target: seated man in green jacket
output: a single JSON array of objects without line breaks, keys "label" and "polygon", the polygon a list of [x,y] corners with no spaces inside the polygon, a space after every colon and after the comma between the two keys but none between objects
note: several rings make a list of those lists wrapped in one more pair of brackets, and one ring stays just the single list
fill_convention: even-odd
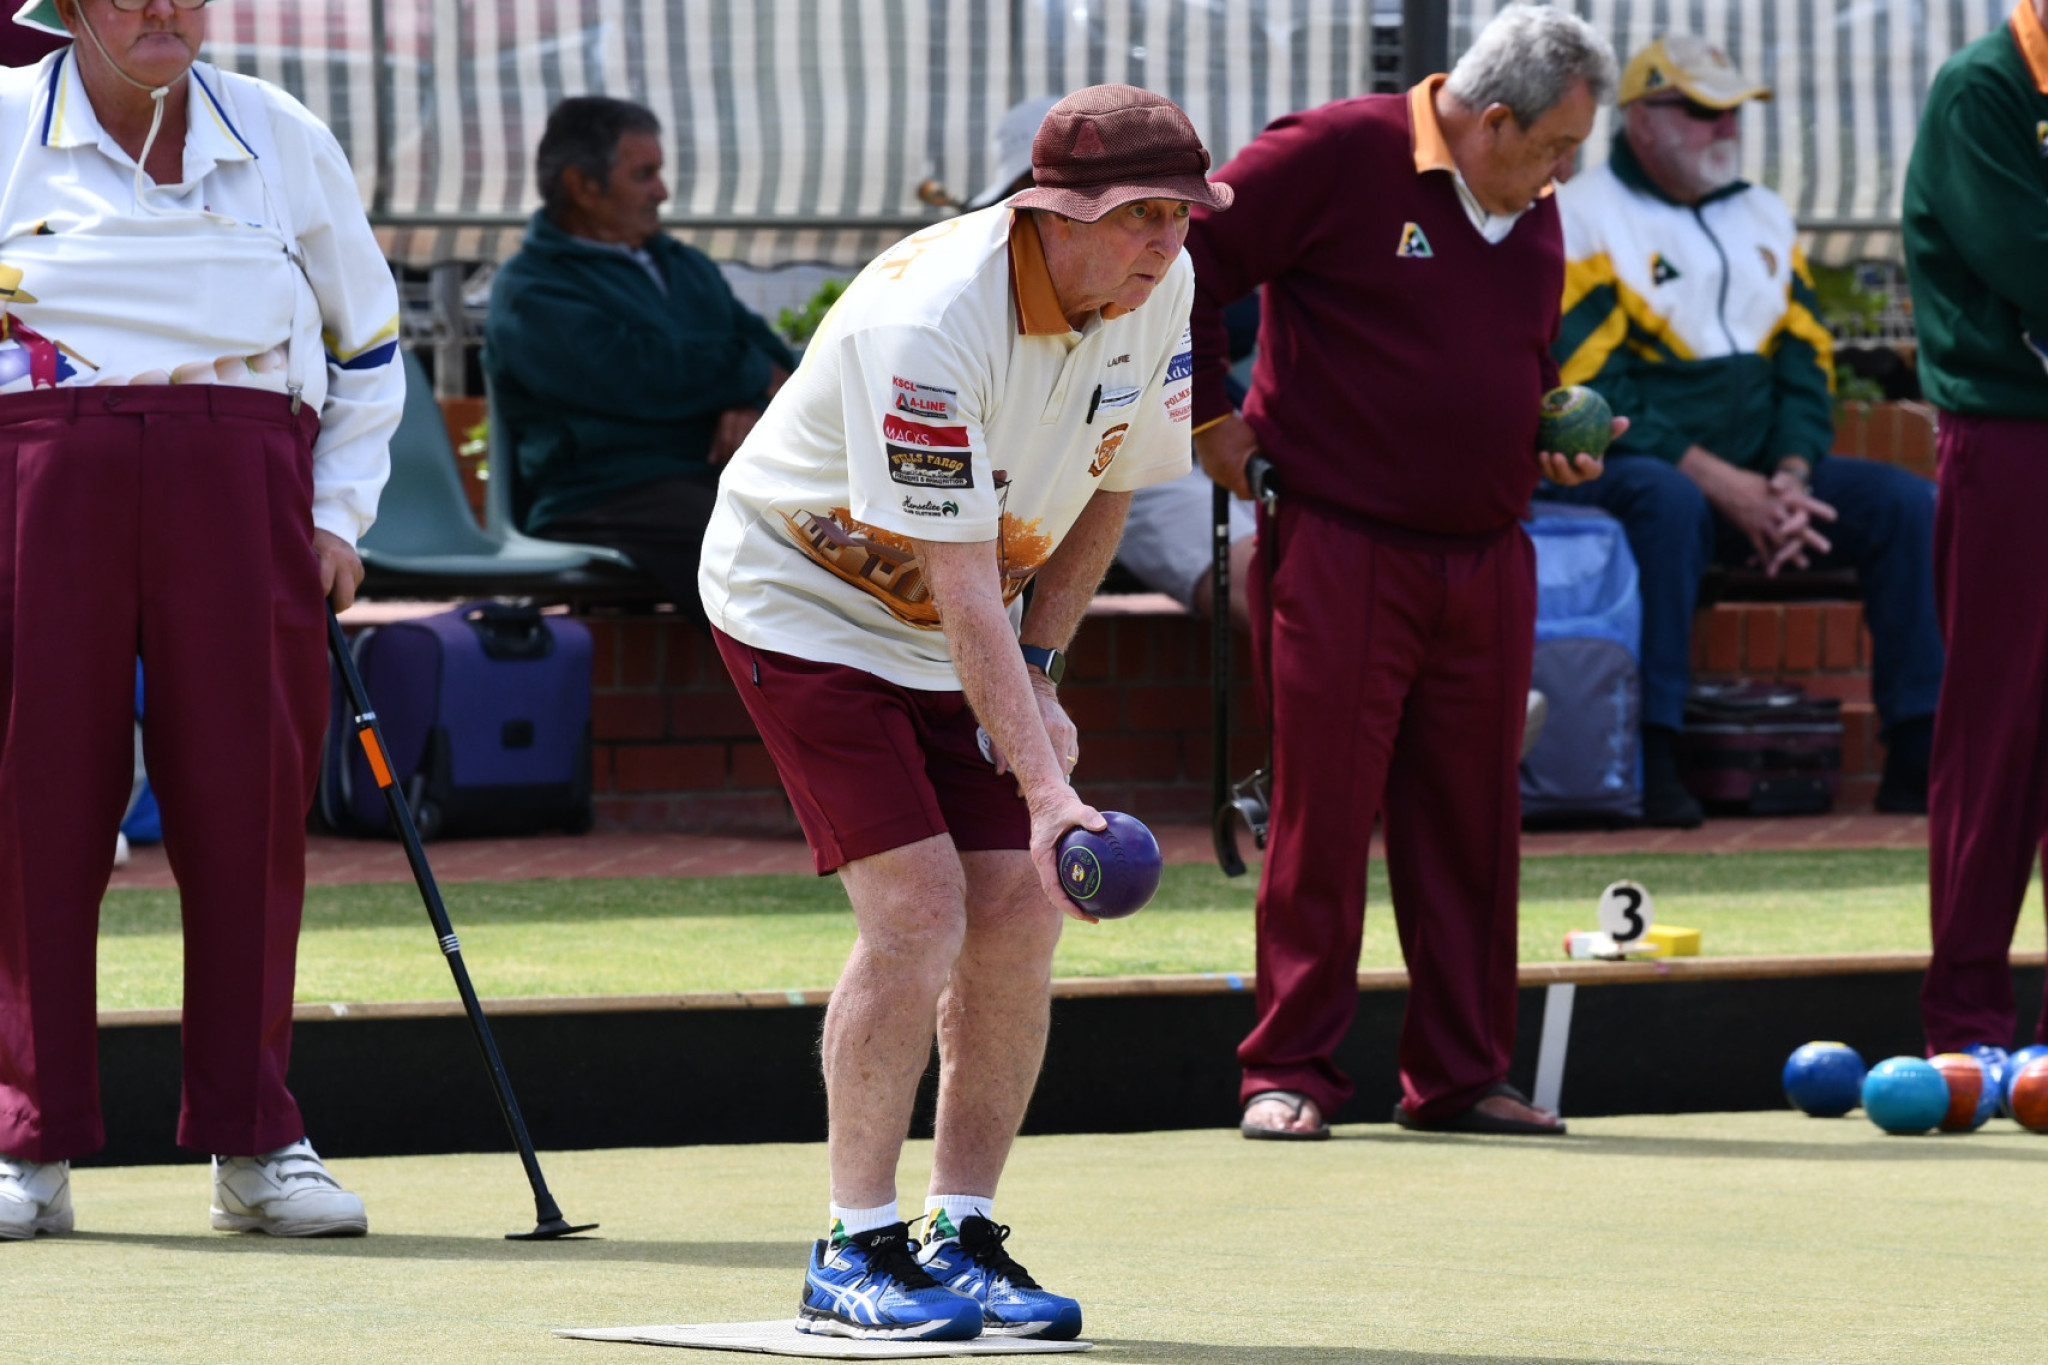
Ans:
[{"label": "seated man in green jacket", "polygon": [[1874,645],[1873,694],[1888,750],[1877,808],[1897,812],[1925,811],[1930,742],[1944,664],[1932,581],[1934,486],[1899,467],[1831,457],[1833,357],[1790,211],[1773,191],[1740,179],[1739,109],[1770,92],[1746,80],[1724,51],[1694,36],[1672,34],[1633,56],[1621,78],[1619,128],[1607,162],[1574,178],[1557,194],[1568,261],[1561,333],[1553,351],[1564,383],[1588,383],[1633,420],[1597,481],[1537,495],[1602,508],[1622,522],[1642,575],[1644,819],[1650,826],[1695,827],[1703,813],[1680,779],[1676,754],[1689,678],[1692,616],[1708,564],[1754,562],[1773,575],[1786,566],[1854,567]]},{"label": "seated man in green jacket", "polygon": [[742,306],[710,259],[659,231],[659,206],[666,200],[658,119],[641,106],[599,95],[565,99],[551,112],[535,159],[543,206],[530,221],[522,250],[503,265],[493,284],[483,360],[503,438],[499,446],[516,458],[514,512],[523,529],[540,537],[617,547],[660,584],[667,600],[702,620],[696,577],[703,532],[715,502],[718,467],[739,447],[765,404],[794,367],[794,358],[763,320]]}]

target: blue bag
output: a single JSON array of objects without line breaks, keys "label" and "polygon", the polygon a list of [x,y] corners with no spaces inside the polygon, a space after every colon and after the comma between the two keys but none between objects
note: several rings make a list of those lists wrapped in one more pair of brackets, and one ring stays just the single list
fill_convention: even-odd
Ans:
[{"label": "blue bag", "polygon": [[1540,738],[1520,767],[1523,818],[1537,822],[1580,819],[1632,822],[1641,818],[1640,687],[1641,605],[1637,567],[1620,523],[1598,509],[1537,501],[1527,529],[1535,546],[1538,596],[1533,686],[1548,698],[1549,716]]},{"label": "blue bag", "polygon": [[[583,624],[528,607],[474,602],[445,613],[360,632],[351,647],[385,740],[388,761],[424,839],[444,834],[513,834],[553,828],[582,833],[591,827],[591,636]],[[319,790],[321,816],[338,832],[395,836],[381,792],[355,734],[338,670],[331,669],[333,702]]]}]

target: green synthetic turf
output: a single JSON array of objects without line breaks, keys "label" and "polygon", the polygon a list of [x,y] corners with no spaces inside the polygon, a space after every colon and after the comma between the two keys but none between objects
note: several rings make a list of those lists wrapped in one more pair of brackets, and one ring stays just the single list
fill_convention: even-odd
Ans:
[{"label": "green synthetic turf", "polygon": [[[1023,1139],[996,1206],[1018,1256],[1047,1286],[1079,1296],[1102,1365],[1438,1365],[1470,1361],[1683,1365],[1690,1362],[2018,1363],[2040,1359],[2048,1318],[2038,1284],[2048,1256],[2048,1142],[1998,1120],[1978,1135],[1887,1139],[1860,1118],[1826,1121],[1769,1113],[1577,1120],[1564,1140],[1407,1135],[1383,1125],[1346,1128],[1324,1145],[1249,1143],[1221,1131]],[[549,1154],[546,1169],[569,1214],[603,1222],[601,1242],[522,1245],[498,1239],[532,1220],[511,1156],[335,1160],[334,1171],[367,1199],[374,1235],[357,1241],[287,1243],[206,1233],[206,1170],[196,1166],[76,1171],[79,1235],[0,1246],[0,1357],[12,1362],[294,1362],[580,1362],[584,1365],[738,1362],[752,1357],[553,1339],[548,1328],[755,1320],[792,1315],[807,1244],[825,1225],[824,1156],[816,1145]],[[919,1207],[930,1147],[913,1143],[901,1172],[904,1203]]]},{"label": "green synthetic turf", "polygon": [[[684,879],[588,879],[451,885],[444,890],[479,991],[486,996],[611,994],[830,987],[853,939],[852,918],[837,880],[788,875]],[[1708,955],[1919,950],[1927,946],[1926,857],[1916,850],[1530,858],[1523,863],[1522,960],[1558,960],[1566,930],[1594,927],[1597,893],[1611,880],[1631,876],[1651,889],[1659,921],[1701,928]],[[410,883],[309,888],[296,995],[303,1001],[385,1001],[445,997],[449,980]],[[1125,922],[1067,926],[1054,970],[1069,976],[1252,970],[1252,877],[1229,882],[1209,865],[1170,866],[1155,904]],[[180,999],[181,952],[175,891],[110,892],[103,908],[100,1005],[107,1008],[176,1006]],[[1373,863],[1363,957],[1366,966],[1399,965],[1383,865]],[[2015,939],[2024,947],[2043,942],[2038,883]]]}]

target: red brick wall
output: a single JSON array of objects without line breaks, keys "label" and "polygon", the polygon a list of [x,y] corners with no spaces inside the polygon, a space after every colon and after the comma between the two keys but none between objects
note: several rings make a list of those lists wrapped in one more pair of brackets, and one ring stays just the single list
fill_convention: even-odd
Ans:
[{"label": "red brick wall", "polygon": [[[599,827],[717,832],[786,832],[796,828],[778,781],[722,663],[701,633],[673,617],[589,617],[595,648],[593,709],[595,801]],[[1082,765],[1075,776],[1084,798],[1155,821],[1205,821],[1208,813],[1210,757],[1207,626],[1191,617],[1103,612],[1089,617],[1075,641],[1062,696],[1082,736]],[[1245,728],[1256,718],[1248,652],[1239,641],[1235,771],[1243,776],[1262,760],[1263,735]]]},{"label": "red brick wall", "polygon": [[1696,615],[1691,649],[1695,676],[1782,679],[1801,683],[1811,694],[1842,699],[1844,728],[1843,775],[1840,804],[1849,807],[1866,806],[1874,796],[1883,758],[1870,691],[1871,640],[1859,602],[1797,602],[1793,603],[1721,603]]}]

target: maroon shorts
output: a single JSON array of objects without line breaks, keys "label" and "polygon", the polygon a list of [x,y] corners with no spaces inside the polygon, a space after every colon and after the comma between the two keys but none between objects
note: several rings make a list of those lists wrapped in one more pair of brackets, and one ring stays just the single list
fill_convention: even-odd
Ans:
[{"label": "maroon shorts", "polygon": [[1029,848],[1030,818],[1013,776],[999,775],[981,750],[976,719],[962,692],[906,688],[859,669],[752,648],[713,628],[715,642],[780,776],[822,876],[852,861],[946,833],[960,851],[1021,850]]}]

